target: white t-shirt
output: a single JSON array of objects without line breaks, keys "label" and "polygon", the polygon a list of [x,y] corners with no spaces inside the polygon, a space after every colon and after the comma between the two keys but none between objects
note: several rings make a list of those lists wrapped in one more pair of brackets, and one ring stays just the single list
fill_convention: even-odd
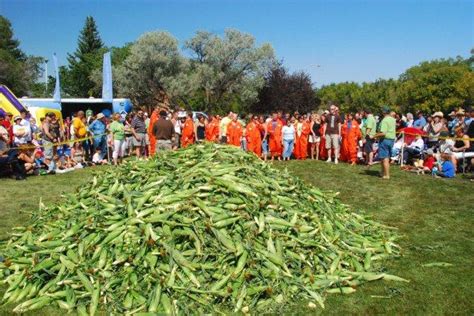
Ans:
[{"label": "white t-shirt", "polygon": [[295,130],[294,126],[292,125],[289,126],[285,125],[282,129],[282,136],[284,140],[294,140]]},{"label": "white t-shirt", "polygon": [[97,151],[96,154],[95,152],[92,158],[92,162],[95,163],[99,163],[101,162],[100,155]]},{"label": "white t-shirt", "polygon": [[32,140],[31,130],[31,126],[29,120],[22,119],[20,123],[23,127],[24,126],[27,132],[26,138],[28,142]]},{"label": "white t-shirt", "polygon": [[424,143],[422,138],[418,138],[420,139],[414,139],[416,140],[412,141],[408,147],[411,148],[415,148],[419,150],[422,150],[424,147]]},{"label": "white t-shirt", "polygon": [[[21,123],[19,124],[15,124],[13,125],[14,143],[17,144],[26,144],[28,141],[28,136],[29,136],[28,132],[29,126],[28,128],[21,124]],[[23,136],[17,136],[17,134],[23,134]]]}]

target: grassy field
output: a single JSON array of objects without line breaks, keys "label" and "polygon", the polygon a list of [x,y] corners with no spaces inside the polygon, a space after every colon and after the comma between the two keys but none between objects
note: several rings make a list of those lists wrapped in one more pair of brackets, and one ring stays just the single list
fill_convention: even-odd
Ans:
[{"label": "grassy field", "polygon": [[[293,161],[288,163],[275,163],[276,168],[284,168],[319,188],[340,192],[340,199],[354,209],[366,212],[379,221],[398,228],[402,238],[399,243],[403,248],[403,256],[385,263],[388,272],[410,280],[410,283],[373,282],[360,287],[356,293],[344,296],[334,295],[327,298],[325,314],[437,314],[474,314],[474,290],[472,286],[474,279],[474,240],[472,232],[474,227],[474,184],[464,179],[445,180],[405,173],[394,169],[392,178],[389,182],[378,178],[378,168],[367,169],[358,166],[336,165],[311,161]],[[86,169],[67,174],[42,177],[33,177],[21,182],[5,179],[0,179],[0,239],[6,239],[12,226],[25,224],[30,213],[36,211],[40,198],[47,204],[60,200],[62,193],[70,192],[90,179],[93,169]],[[291,314],[319,313],[319,311],[309,310],[302,303],[295,306],[286,306],[282,311]],[[29,315],[62,315],[62,311],[50,307]],[[452,267],[425,267],[421,265],[433,262],[450,262]],[[9,315],[13,306],[2,306],[0,310],[1,315]]]}]

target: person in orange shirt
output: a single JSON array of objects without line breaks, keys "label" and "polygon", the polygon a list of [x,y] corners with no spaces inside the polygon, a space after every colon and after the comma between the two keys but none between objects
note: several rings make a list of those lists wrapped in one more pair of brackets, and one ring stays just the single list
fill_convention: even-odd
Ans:
[{"label": "person in orange shirt", "polygon": [[189,112],[185,122],[184,123],[182,130],[181,139],[181,147],[184,148],[194,143],[195,138],[194,133],[194,123],[192,118],[192,114],[193,113]]},{"label": "person in orange shirt", "polygon": [[342,127],[341,132],[342,139],[341,150],[341,160],[349,162],[353,165],[355,165],[357,161],[357,154],[358,150],[357,145],[362,136],[359,124],[354,118],[353,120],[353,114],[349,113],[346,118],[346,120]]},{"label": "person in orange shirt", "polygon": [[269,136],[269,149],[272,160],[276,157],[278,157],[278,160],[281,160],[282,150],[282,130],[283,124],[278,118],[277,113],[273,113],[272,118],[266,125],[266,131]]},{"label": "person in orange shirt", "polygon": [[153,133],[153,127],[155,123],[160,117],[159,115],[160,109],[157,105],[153,111],[150,117],[149,125],[147,131],[149,139],[149,155],[151,156],[155,154],[156,140],[155,136]]},{"label": "person in orange shirt", "polygon": [[248,124],[246,128],[247,134],[246,132],[247,144],[247,149],[249,152],[253,152],[255,154],[259,157],[261,156],[262,149],[261,126],[258,120],[258,116],[257,115],[253,115],[251,120]]},{"label": "person in orange shirt", "polygon": [[296,132],[296,136],[294,152],[296,158],[303,160],[307,158],[308,152],[308,139],[310,132],[310,124],[307,120],[305,115],[303,116],[299,116],[298,121],[295,128]]},{"label": "person in orange shirt", "polygon": [[210,116],[208,124],[207,123],[205,131],[206,139],[207,141],[216,142],[218,141],[219,135],[219,121],[217,116]]},{"label": "person in orange shirt", "polygon": [[238,120],[236,119],[238,118],[236,114],[233,114],[232,121],[228,124],[227,129],[227,144],[229,144],[240,147],[241,145],[241,138],[243,134],[243,130],[242,126]]}]

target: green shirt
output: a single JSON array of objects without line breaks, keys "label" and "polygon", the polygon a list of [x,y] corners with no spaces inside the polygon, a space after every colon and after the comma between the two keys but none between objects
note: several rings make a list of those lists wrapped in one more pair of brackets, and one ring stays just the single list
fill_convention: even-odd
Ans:
[{"label": "green shirt", "polygon": [[124,125],[121,123],[117,121],[113,121],[110,125],[109,128],[111,132],[113,135],[113,139],[116,140],[123,140],[125,137],[124,129]]},{"label": "green shirt", "polygon": [[396,121],[393,117],[389,116],[386,116],[381,122],[380,128],[380,132],[385,134],[384,138],[386,139],[390,139],[394,140],[396,137]]},{"label": "green shirt", "polygon": [[375,136],[376,132],[376,122],[374,116],[371,114],[369,114],[365,121],[363,131],[364,138],[367,134],[365,130],[370,129],[369,135],[372,139]]}]

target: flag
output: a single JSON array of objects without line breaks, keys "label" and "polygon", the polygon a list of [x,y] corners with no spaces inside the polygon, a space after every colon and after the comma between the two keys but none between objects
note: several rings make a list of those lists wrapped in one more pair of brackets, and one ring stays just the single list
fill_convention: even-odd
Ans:
[{"label": "flag", "polygon": [[112,74],[111,60],[111,56],[109,51],[103,55],[103,76],[102,97],[103,101],[108,102],[112,102],[113,98]]},{"label": "flag", "polygon": [[56,79],[55,86],[54,94],[53,96],[54,102],[61,102],[60,84],[59,71],[57,57],[55,53],[53,55],[53,59],[55,70],[55,75]]}]

